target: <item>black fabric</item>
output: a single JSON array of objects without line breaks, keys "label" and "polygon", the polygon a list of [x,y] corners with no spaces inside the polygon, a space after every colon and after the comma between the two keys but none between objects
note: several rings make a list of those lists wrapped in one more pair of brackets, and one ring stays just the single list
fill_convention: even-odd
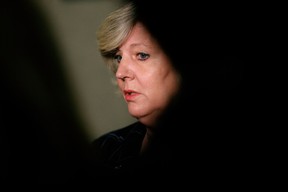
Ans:
[{"label": "black fabric", "polygon": [[95,163],[105,167],[108,170],[117,174],[119,174],[116,172],[131,174],[135,168],[135,164],[139,159],[139,154],[141,146],[146,130],[143,124],[137,122],[124,128],[113,131],[104,135],[97,139],[93,143],[93,150],[95,154]]}]

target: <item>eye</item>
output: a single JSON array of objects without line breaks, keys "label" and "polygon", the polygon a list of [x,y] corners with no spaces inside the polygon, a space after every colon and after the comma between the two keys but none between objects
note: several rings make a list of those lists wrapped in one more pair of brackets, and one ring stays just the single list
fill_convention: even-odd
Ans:
[{"label": "eye", "polygon": [[137,54],[137,58],[142,61],[147,60],[150,56],[150,55],[146,53],[141,52]]},{"label": "eye", "polygon": [[120,62],[122,58],[122,56],[120,55],[115,55],[113,59],[115,61],[113,62],[119,63],[120,63]]},{"label": "eye", "polygon": [[112,58],[112,62],[110,66],[111,69],[115,74],[118,69],[118,66],[120,63],[122,59],[122,56],[121,55],[117,55],[115,54]]}]

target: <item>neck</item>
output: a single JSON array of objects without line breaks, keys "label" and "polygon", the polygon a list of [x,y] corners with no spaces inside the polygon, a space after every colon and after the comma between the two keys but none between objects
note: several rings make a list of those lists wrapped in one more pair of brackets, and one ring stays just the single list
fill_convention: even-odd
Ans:
[{"label": "neck", "polygon": [[142,154],[146,152],[149,147],[154,137],[154,134],[150,127],[146,127],[146,132],[144,138],[142,142],[141,152],[140,153]]}]

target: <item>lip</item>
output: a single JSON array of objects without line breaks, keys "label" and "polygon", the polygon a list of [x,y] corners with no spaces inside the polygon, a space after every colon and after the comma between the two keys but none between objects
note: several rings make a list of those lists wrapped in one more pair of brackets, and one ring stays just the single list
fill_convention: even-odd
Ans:
[{"label": "lip", "polygon": [[130,101],[134,101],[135,99],[140,93],[137,92],[133,90],[124,90],[123,92],[125,100],[128,102]]}]

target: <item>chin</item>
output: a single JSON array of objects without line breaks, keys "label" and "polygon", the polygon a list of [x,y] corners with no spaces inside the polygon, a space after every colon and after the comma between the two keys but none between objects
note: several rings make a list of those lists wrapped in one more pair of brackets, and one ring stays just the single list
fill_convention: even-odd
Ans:
[{"label": "chin", "polygon": [[135,108],[129,108],[129,112],[131,116],[132,116],[142,123],[143,124],[147,126],[154,126],[159,116],[160,112],[160,110],[152,110],[148,111],[143,110],[143,108],[138,110]]},{"label": "chin", "polygon": [[157,118],[150,115],[131,115],[134,117],[140,122],[146,126],[151,127],[152,127],[156,124],[156,120]]}]

